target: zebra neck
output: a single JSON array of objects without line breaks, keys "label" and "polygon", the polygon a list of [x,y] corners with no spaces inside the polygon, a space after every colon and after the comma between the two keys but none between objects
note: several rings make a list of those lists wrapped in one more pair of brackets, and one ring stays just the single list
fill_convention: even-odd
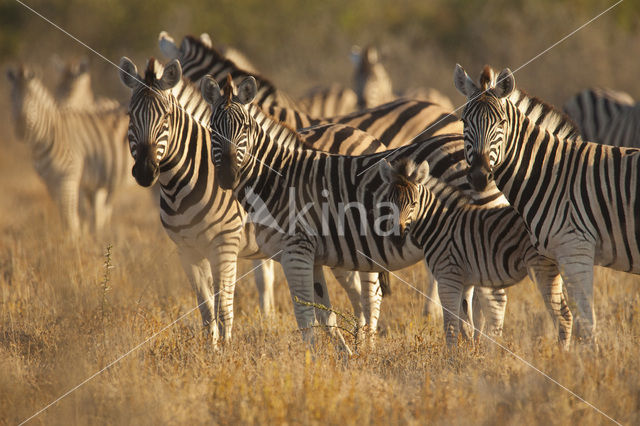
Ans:
[{"label": "zebra neck", "polygon": [[553,135],[530,120],[512,104],[507,103],[508,131],[505,135],[505,147],[501,164],[494,168],[495,181],[498,188],[505,196],[511,205],[521,214],[525,209],[525,205],[530,202],[531,195],[535,192],[535,187],[551,173],[558,149],[565,140]]},{"label": "zebra neck", "polygon": [[175,102],[172,107],[172,122],[169,132],[169,139],[166,153],[160,164],[160,171],[159,182],[167,192],[174,192],[176,185],[181,182],[181,178],[196,174],[198,170],[209,165],[203,163],[209,162],[210,148],[210,135],[206,128],[185,109]]},{"label": "zebra neck", "polygon": [[420,208],[417,214],[416,223],[412,232],[412,237],[418,242],[421,247],[426,248],[442,244],[442,242],[435,244],[434,242],[449,238],[451,225],[459,215],[470,209],[475,208],[466,203],[467,198],[456,190],[447,190],[452,188],[448,185],[439,182],[434,186],[428,189],[422,186],[418,203]]}]

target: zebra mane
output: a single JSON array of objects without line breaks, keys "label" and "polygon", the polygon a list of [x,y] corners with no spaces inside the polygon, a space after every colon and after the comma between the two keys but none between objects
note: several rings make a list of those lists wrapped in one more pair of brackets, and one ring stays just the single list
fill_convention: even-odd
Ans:
[{"label": "zebra mane", "polygon": [[485,65],[479,77],[480,89],[484,91],[488,90],[493,87],[495,87],[496,81],[496,74],[492,67]]},{"label": "zebra mane", "polygon": [[154,57],[150,57],[148,61],[144,77],[144,83],[148,86],[152,88],[158,79],[158,75],[162,73],[163,67]]},{"label": "zebra mane", "polygon": [[233,96],[234,90],[234,86],[231,74],[227,74],[226,80],[226,84],[223,87],[223,95],[225,99],[227,108],[230,104],[231,104]]}]

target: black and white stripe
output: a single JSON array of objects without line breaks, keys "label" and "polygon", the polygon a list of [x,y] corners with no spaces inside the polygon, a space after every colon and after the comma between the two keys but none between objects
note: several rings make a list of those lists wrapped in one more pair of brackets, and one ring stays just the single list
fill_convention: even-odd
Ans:
[{"label": "black and white stripe", "polygon": [[465,123],[465,145],[468,149],[467,158],[471,165],[469,177],[476,188],[483,188],[492,176],[511,204],[524,220],[534,247],[542,254],[558,264],[570,297],[577,302],[580,315],[578,319],[587,335],[591,335],[595,327],[595,317],[593,307],[593,264],[633,273],[640,273],[640,195],[637,190],[640,177],[640,150],[613,147],[559,137],[538,126],[522,113],[507,98],[515,86],[515,80],[510,70],[506,69],[499,75],[497,85],[489,90],[477,87],[459,65],[454,75],[455,87],[469,99],[462,116]]},{"label": "black and white stripe", "polygon": [[585,140],[614,146],[640,148],[640,106],[628,94],[607,89],[586,89],[572,98],[565,104],[564,108],[566,112],[577,124]]},{"label": "black and white stripe", "polygon": [[[126,145],[127,117],[123,108],[104,108],[86,111],[67,107],[59,107],[53,95],[33,72],[23,67],[16,70],[10,69],[7,74],[11,84],[11,97],[17,136],[30,145],[36,171],[44,181],[50,194],[58,206],[64,224],[73,235],[78,235],[82,222],[87,221],[96,231],[100,231],[110,220],[113,196],[122,185],[130,179],[128,172],[130,161]],[[92,218],[79,214],[79,206],[86,203],[91,207]]]}]

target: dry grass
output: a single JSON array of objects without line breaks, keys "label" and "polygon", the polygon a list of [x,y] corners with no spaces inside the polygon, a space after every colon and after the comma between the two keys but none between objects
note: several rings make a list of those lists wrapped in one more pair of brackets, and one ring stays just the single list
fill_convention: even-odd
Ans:
[{"label": "dry grass", "polygon": [[[258,314],[256,292],[249,277],[237,284],[235,340],[218,351],[212,351],[200,337],[197,310],[35,418],[34,424],[289,423],[297,424],[430,423],[457,424],[606,423],[605,417],[488,341],[475,349],[462,347],[450,352],[444,350],[442,331],[421,316],[423,298],[395,279],[393,295],[385,301],[378,347],[345,362],[326,341],[311,357],[297,334],[286,284],[279,274],[277,288],[278,318],[268,323]],[[72,246],[60,231],[58,217],[43,187],[31,169],[25,146],[5,141],[0,159],[0,182],[3,192],[0,215],[0,423],[13,424],[25,419],[194,307],[195,299],[178,262],[175,249],[158,224],[157,209],[138,187],[121,197],[109,238],[88,237]],[[528,282],[511,290],[503,344],[617,420],[627,424],[640,423],[640,345],[640,307],[636,277],[600,270],[597,274],[597,308],[601,335],[599,350],[578,346],[568,355],[556,349],[551,323],[533,286]],[[102,288],[104,253],[108,243],[113,245],[111,260],[113,264],[107,293]],[[421,266],[400,272],[401,277],[420,286],[424,275]],[[345,294],[334,285],[332,295],[339,309],[348,309]],[[240,270],[247,271],[250,265],[243,263]]]}]

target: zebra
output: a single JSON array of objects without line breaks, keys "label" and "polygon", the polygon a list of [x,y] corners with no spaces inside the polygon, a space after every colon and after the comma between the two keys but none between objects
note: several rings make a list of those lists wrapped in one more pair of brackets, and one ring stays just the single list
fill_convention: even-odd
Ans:
[{"label": "zebra", "polygon": [[126,136],[128,119],[123,109],[118,108],[84,111],[59,107],[52,94],[32,71],[23,65],[16,69],[9,69],[6,74],[11,84],[11,99],[17,137],[30,145],[36,171],[42,179],[59,210],[63,224],[73,238],[78,237],[83,222],[90,218],[80,216],[79,205],[86,199],[92,210],[91,224],[96,232],[101,231],[110,219],[114,194],[127,182],[130,163],[127,147]]},{"label": "zebra", "polygon": [[[311,278],[315,267],[320,264],[343,269],[379,271],[402,268],[424,259],[423,250],[398,227],[398,233],[380,238],[373,231],[396,229],[386,221],[384,230],[374,210],[377,201],[384,202],[384,197],[378,199],[378,189],[383,183],[377,163],[390,153],[361,156],[341,156],[301,147],[296,132],[263,115],[259,121],[255,117],[257,107],[251,103],[258,90],[254,79],[250,76],[238,85],[236,97],[229,81],[225,87],[225,93],[222,97],[215,79],[206,77],[201,80],[202,95],[211,106],[212,157],[220,187],[233,190],[235,196],[256,224],[255,231],[260,250],[281,262],[293,297],[313,301],[314,291]],[[467,185],[463,165],[453,156],[440,154],[444,146],[460,144],[462,134],[440,135],[424,142],[399,148],[392,155],[396,157],[409,157],[432,163],[433,169],[448,183]],[[294,304],[296,319],[305,339],[310,342],[314,338],[307,330],[314,321],[313,309],[307,306]],[[343,207],[356,203],[356,214]],[[255,199],[261,200],[259,208],[255,208]]]},{"label": "zebra", "polygon": [[[229,191],[221,190],[208,157],[210,152],[210,137],[204,126],[210,110],[192,83],[181,77],[180,64],[174,60],[164,67],[152,58],[148,63],[143,77],[138,75],[136,66],[127,58],[121,58],[120,77],[123,83],[133,91],[129,105],[129,137],[131,154],[135,161],[133,173],[139,184],[146,187],[158,181],[161,188],[160,214],[163,226],[170,237],[178,247],[183,267],[196,292],[204,327],[214,343],[219,339],[216,312],[220,312],[224,339],[230,339],[233,319],[232,306],[237,257],[264,259],[252,235],[253,224],[246,222],[244,213]],[[346,289],[359,318],[365,318],[360,311],[360,293],[353,285],[373,286],[376,281],[372,276],[360,276],[362,283],[358,284],[350,274],[339,273],[335,276]],[[323,322],[329,326],[335,322],[334,316],[321,313]],[[321,270],[316,272],[316,280],[323,289],[325,285]],[[324,291],[318,302],[329,306],[328,292]],[[212,289],[213,285],[222,288],[218,303]],[[266,276],[263,280],[273,281],[272,276]],[[267,313],[268,305],[263,307]]]},{"label": "zebra", "polygon": [[640,150],[615,147],[559,137],[538,126],[509,101],[508,97],[515,87],[515,79],[508,68],[501,72],[495,85],[482,84],[478,87],[459,64],[454,71],[455,86],[468,100],[462,115],[465,126],[465,156],[470,166],[468,178],[476,189],[482,189],[492,179],[524,221],[534,247],[543,255],[557,263],[570,298],[576,301],[579,311],[577,322],[584,337],[594,340],[595,318],[593,307],[593,268],[595,264],[636,274],[640,273],[640,196],[636,190],[640,176]]},{"label": "zebra", "polygon": [[[426,263],[438,282],[439,292],[444,308],[444,327],[447,343],[452,344],[457,336],[460,299],[464,290],[470,286],[496,288],[503,288],[518,283],[529,274],[537,285],[559,330],[559,343],[566,348],[571,336],[572,315],[568,308],[562,289],[562,282],[556,265],[538,253],[532,245],[523,221],[511,206],[492,208],[481,208],[472,205],[463,193],[453,192],[442,183],[429,176],[429,164],[425,162],[418,165],[409,158],[404,158],[391,165],[385,159],[381,165],[381,174],[385,185],[389,187],[389,198],[400,206],[414,206],[410,235],[423,248]],[[483,311],[488,312],[494,328],[489,330],[494,335],[501,335],[506,299],[505,299],[489,307],[483,307]]]},{"label": "zebra", "polygon": [[595,88],[584,90],[570,99],[564,106],[566,113],[577,123],[585,140],[621,147],[640,148],[640,104],[634,102],[630,95],[608,89]]}]

